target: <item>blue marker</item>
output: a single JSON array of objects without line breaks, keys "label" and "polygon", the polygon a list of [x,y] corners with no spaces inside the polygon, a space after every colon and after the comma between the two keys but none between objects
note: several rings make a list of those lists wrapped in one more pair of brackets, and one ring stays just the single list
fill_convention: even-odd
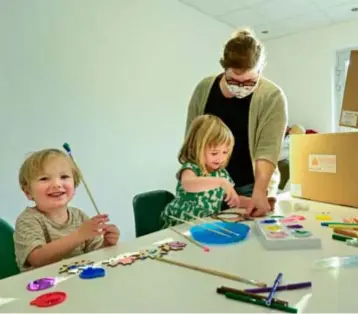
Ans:
[{"label": "blue marker", "polygon": [[266,300],[266,305],[270,306],[275,293],[278,287],[283,276],[282,272],[281,274],[280,272],[275,280],[274,284],[271,290],[270,291],[268,296]]}]

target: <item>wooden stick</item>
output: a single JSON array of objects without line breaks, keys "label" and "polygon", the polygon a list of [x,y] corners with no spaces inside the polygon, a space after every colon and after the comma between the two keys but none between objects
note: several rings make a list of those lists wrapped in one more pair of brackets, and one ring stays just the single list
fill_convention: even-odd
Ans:
[{"label": "wooden stick", "polygon": [[[212,223],[214,224],[220,229],[227,232],[240,237],[241,235],[230,230],[219,225],[215,222]],[[199,220],[203,222],[207,223],[208,221],[200,217],[194,215],[190,213],[186,212],[187,215],[191,216],[191,217]]]},{"label": "wooden stick", "polygon": [[71,153],[70,156],[70,157],[78,170],[78,171],[80,175],[81,180],[83,183],[89,197],[98,215],[100,215],[100,212],[90,191],[88,186],[84,179],[83,175],[80,169],[74,159]]},{"label": "wooden stick", "polygon": [[190,242],[203,249],[207,252],[211,250],[206,246],[204,246],[199,243],[191,238],[191,237],[184,234],[180,232],[172,227],[170,227],[170,231],[171,230],[181,236],[188,240]]},{"label": "wooden stick", "polygon": [[254,285],[260,287],[267,287],[267,284],[254,280],[246,279],[239,276],[207,268],[203,268],[198,266],[184,263],[168,259],[161,257],[156,257],[155,259],[159,261],[178,266],[198,271],[216,276],[221,277],[228,279],[245,283]]},{"label": "wooden stick", "polygon": [[186,220],[169,215],[167,216],[174,220],[188,224],[195,226],[197,226],[208,231],[210,231],[214,233],[216,233],[223,236],[230,237],[231,237],[230,235],[208,228],[205,227],[200,225],[196,225],[196,224],[190,221],[186,221]]}]

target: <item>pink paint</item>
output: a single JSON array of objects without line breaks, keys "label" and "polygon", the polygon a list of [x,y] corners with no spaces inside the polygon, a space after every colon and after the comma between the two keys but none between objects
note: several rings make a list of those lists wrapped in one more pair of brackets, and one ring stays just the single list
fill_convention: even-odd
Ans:
[{"label": "pink paint", "polygon": [[287,237],[287,234],[284,232],[270,232],[268,235],[269,237],[274,238],[283,238]]}]

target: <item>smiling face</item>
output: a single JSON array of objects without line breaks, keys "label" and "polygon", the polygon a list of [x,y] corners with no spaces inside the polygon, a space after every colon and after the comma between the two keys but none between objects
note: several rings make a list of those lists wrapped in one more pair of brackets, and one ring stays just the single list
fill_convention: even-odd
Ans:
[{"label": "smiling face", "polygon": [[218,170],[223,167],[225,166],[229,157],[229,146],[225,144],[215,147],[207,147],[205,150],[205,165],[207,169],[209,172]]},{"label": "smiling face", "polygon": [[60,211],[67,208],[68,203],[71,201],[75,193],[75,186],[73,173],[73,169],[67,159],[58,156],[54,156],[47,159],[43,166],[43,168],[31,179],[29,187],[25,192],[28,198],[34,201],[38,210],[45,213],[51,213],[55,211]]}]

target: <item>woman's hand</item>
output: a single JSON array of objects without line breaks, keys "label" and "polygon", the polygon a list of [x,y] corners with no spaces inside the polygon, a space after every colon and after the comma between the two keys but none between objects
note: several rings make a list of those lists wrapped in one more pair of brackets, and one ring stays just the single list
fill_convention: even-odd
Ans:
[{"label": "woman's hand", "polygon": [[246,210],[246,215],[249,216],[256,217],[265,216],[270,210],[271,212],[271,206],[267,198],[267,196],[266,192],[258,191],[254,191],[253,195],[252,193],[251,201],[249,205]]}]

